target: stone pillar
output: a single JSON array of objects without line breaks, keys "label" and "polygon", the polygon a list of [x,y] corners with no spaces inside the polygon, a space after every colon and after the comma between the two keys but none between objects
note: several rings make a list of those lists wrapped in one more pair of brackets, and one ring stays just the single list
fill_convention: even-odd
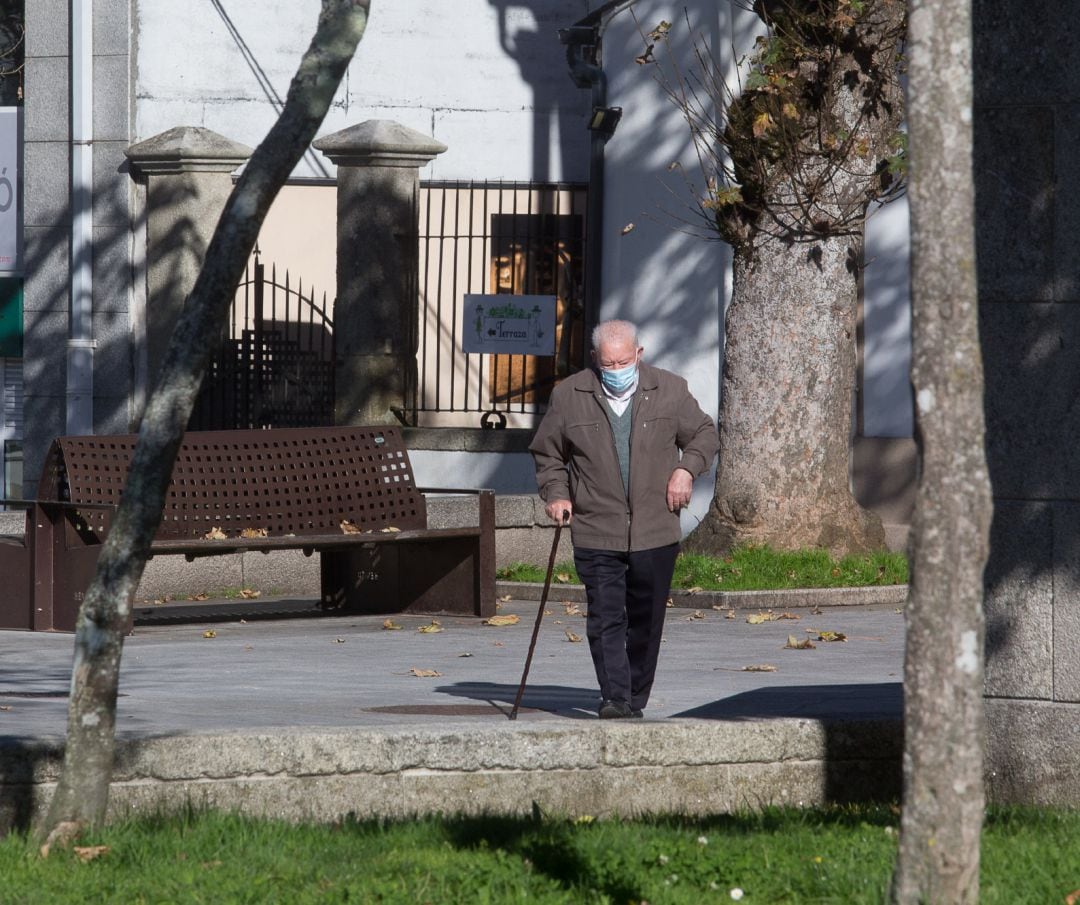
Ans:
[{"label": "stone pillar", "polygon": [[399,423],[394,411],[409,407],[416,389],[416,356],[418,337],[418,310],[416,292],[419,168],[447,149],[443,143],[394,122],[371,120],[324,137],[313,144],[337,166],[337,294],[334,313],[336,361],[336,423],[349,424]]},{"label": "stone pillar", "polygon": [[146,182],[146,271],[147,293],[146,330],[147,386],[152,391],[180,311],[196,280],[219,217],[233,188],[232,173],[249,158],[253,150],[207,129],[196,127],[177,127],[128,147],[125,153],[135,174]]}]

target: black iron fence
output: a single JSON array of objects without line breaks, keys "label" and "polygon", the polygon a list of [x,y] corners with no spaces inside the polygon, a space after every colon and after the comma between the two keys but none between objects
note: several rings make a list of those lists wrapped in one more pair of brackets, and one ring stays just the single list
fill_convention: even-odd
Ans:
[{"label": "black iron fence", "polygon": [[334,342],[332,316],[325,294],[317,302],[315,291],[299,282],[292,286],[287,270],[280,283],[273,265],[268,280],[257,249],[240,285],[220,344],[211,361],[189,425],[189,430],[236,429],[321,426],[334,424]]},{"label": "black iron fence", "polygon": [[[585,351],[583,289],[586,250],[585,239],[586,185],[510,182],[431,182],[422,183],[419,202],[418,337],[418,383],[411,415],[413,424],[477,426],[482,415],[530,427],[559,379],[583,367]],[[550,295],[557,296],[556,353],[553,357],[465,353],[460,349],[466,294]]]}]

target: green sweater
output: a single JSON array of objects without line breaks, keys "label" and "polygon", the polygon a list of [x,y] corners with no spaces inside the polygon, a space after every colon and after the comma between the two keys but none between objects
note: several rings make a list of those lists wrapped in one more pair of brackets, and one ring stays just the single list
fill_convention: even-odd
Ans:
[{"label": "green sweater", "polygon": [[624,490],[629,499],[630,447],[630,436],[633,418],[633,401],[626,407],[621,415],[616,415],[609,402],[605,398],[605,410],[612,428]]}]

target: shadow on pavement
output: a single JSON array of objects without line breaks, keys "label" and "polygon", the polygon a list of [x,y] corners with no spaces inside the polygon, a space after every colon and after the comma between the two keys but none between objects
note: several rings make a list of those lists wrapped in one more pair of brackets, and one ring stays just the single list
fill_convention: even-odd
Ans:
[{"label": "shadow on pavement", "polygon": [[[595,720],[599,698],[596,690],[569,686],[527,684],[521,703],[521,709],[538,710],[569,718]],[[466,682],[440,686],[435,690],[440,693],[487,702],[496,706],[503,705],[508,715],[517,694],[518,686],[488,682]]]},{"label": "shadow on pavement", "polygon": [[881,683],[877,684],[842,684],[761,688],[724,698],[671,715],[675,717],[706,719],[760,719],[790,717],[825,720],[862,720],[901,719],[903,704],[901,683]]}]

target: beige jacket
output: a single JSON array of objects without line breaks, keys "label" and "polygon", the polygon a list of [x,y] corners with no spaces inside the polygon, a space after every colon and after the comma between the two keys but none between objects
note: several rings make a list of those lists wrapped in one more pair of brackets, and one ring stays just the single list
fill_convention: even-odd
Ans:
[{"label": "beige jacket", "polygon": [[667,511],[666,488],[674,468],[681,467],[697,477],[709,468],[719,445],[716,427],[690,393],[685,380],[665,370],[642,364],[639,368],[639,383],[633,399],[633,420],[630,439],[629,500],[623,486],[615,445],[599,376],[590,368],[562,381],[553,392],[548,409],[530,446],[536,465],[539,494],[545,502],[566,498],[573,503],[572,536],[574,545],[582,548],[637,551],[668,545],[682,539],[678,514]]}]

